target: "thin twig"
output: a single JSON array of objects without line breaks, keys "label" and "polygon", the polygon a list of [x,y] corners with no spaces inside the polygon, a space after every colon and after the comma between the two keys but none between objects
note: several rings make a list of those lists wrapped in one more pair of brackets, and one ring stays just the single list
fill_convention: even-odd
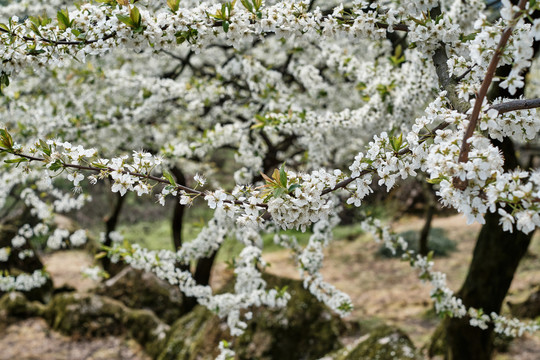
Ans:
[{"label": "thin twig", "polygon": [[[87,166],[67,163],[62,163],[62,167],[95,172],[110,171],[110,172],[118,170],[108,167],[103,168],[91,166]],[[125,170],[121,170],[120,173],[128,174],[142,179],[146,179],[165,184],[171,185],[169,181],[165,179],[151,175],[147,174],[143,174]],[[20,157],[25,158],[31,161],[46,162],[46,159],[20,153],[14,153],[8,149],[0,147],[0,153],[5,152]],[[175,190],[182,190],[188,193],[196,195],[204,195],[208,193],[201,191],[182,185],[176,184]],[[224,202],[233,203],[240,205],[246,204],[246,202],[236,200],[232,201],[227,200]],[[263,208],[267,208],[267,204],[257,204],[257,206]]]},{"label": "thin twig", "polygon": [[468,75],[477,64],[473,64],[473,65],[468,67],[466,71],[455,79],[457,83],[458,82],[459,82]]},{"label": "thin twig", "polygon": [[31,37],[27,36],[20,36],[10,31],[0,27],[0,32],[6,33],[20,38],[26,41],[35,42],[39,41],[55,45],[86,45],[98,42],[99,41],[105,41],[112,38],[116,36],[116,31],[111,32],[103,37],[98,39],[88,40],[75,41],[61,40],[54,40],[47,38],[42,37],[36,38]]}]

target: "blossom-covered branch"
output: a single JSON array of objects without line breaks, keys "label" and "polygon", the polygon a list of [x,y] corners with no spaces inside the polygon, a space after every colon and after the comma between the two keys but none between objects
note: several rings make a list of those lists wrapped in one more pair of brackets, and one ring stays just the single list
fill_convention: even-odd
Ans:
[{"label": "blossom-covered branch", "polygon": [[[468,158],[469,148],[469,140],[476,128],[478,119],[481,111],[484,99],[492,82],[503,50],[512,34],[512,32],[514,25],[520,17],[524,16],[523,12],[528,1],[526,0],[520,0],[515,13],[509,24],[501,35],[498,45],[493,54],[475,101],[467,128],[462,142],[459,159],[460,162],[466,162]],[[457,185],[460,187],[466,186],[466,183]]]}]

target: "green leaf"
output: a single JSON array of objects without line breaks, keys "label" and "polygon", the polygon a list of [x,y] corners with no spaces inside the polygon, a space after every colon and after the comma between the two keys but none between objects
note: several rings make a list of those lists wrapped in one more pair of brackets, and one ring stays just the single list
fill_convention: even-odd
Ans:
[{"label": "green leaf", "polygon": [[0,75],[0,85],[7,86],[9,86],[10,83],[8,74],[4,72],[3,71]]},{"label": "green leaf", "polygon": [[29,49],[27,53],[29,54],[27,55],[38,55],[46,52],[44,51],[46,50],[41,49],[39,50],[33,49]]},{"label": "green leaf", "polygon": [[141,25],[142,20],[141,17],[140,12],[138,8],[134,6],[134,7],[130,9],[130,17],[132,21],[135,26],[133,27],[139,28]]},{"label": "green leaf", "polygon": [[265,126],[267,121],[265,117],[259,114],[256,114],[255,117],[256,123],[250,127],[252,128],[250,129],[261,128]]},{"label": "green leaf", "polygon": [[58,25],[61,30],[65,30],[70,27],[71,27],[72,23],[69,19],[69,14],[67,9],[65,10],[61,10],[57,12],[57,17]]},{"label": "green leaf", "polygon": [[470,41],[475,39],[477,35],[477,33],[470,33],[472,34],[464,35],[460,35],[460,41],[465,42]]},{"label": "green leaf", "polygon": [[29,160],[25,158],[18,158],[16,159],[12,159],[4,160],[5,163],[9,163],[14,164],[12,163],[19,164],[23,162],[28,162]]},{"label": "green leaf", "polygon": [[176,13],[178,11],[179,7],[180,0],[167,0],[167,4],[173,13]]},{"label": "green leaf", "polygon": [[399,58],[402,54],[402,47],[399,43],[396,47],[394,54],[396,58],[397,57]]},{"label": "green leaf", "polygon": [[282,298],[286,293],[288,289],[288,286],[286,285],[281,288],[277,287],[273,288],[278,292],[277,296],[278,298]]},{"label": "green leaf", "polygon": [[285,189],[287,186],[287,175],[285,171],[285,164],[282,164],[282,165],[279,170],[280,182]]},{"label": "green leaf", "polygon": [[229,22],[225,20],[222,22],[222,26],[225,33],[227,33],[229,29]]},{"label": "green leaf", "polygon": [[96,162],[92,162],[91,165],[94,167],[102,169],[107,169],[107,166],[101,163]]},{"label": "green leaf", "polygon": [[98,253],[94,256],[94,259],[99,260],[97,259],[101,259],[107,256],[107,252],[103,251]]},{"label": "green leaf", "polygon": [[0,129],[0,142],[3,146],[4,147],[8,149],[12,149],[13,145],[13,141],[11,136],[7,130],[8,129]]},{"label": "green leaf", "polygon": [[403,142],[403,136],[401,133],[399,137],[396,137],[394,136],[390,138],[390,142],[392,147],[395,152],[399,152],[401,149]]},{"label": "green leaf", "polygon": [[59,170],[59,169],[63,168],[63,164],[58,160],[57,160],[49,166],[49,169],[53,171]]},{"label": "green leaf", "polygon": [[41,34],[39,30],[39,27],[33,23],[31,23],[30,28],[34,33],[41,37]]},{"label": "green leaf", "polygon": [[134,33],[138,34],[143,33],[143,32],[145,29],[145,27],[144,26],[140,26],[134,29]]},{"label": "green leaf", "polygon": [[288,188],[288,192],[290,193],[294,191],[295,189],[300,188],[301,188],[301,185],[299,184],[293,184]]},{"label": "green leaf", "polygon": [[276,188],[273,192],[273,197],[277,198],[284,194],[285,192],[285,188],[279,187],[280,188]]},{"label": "green leaf", "polygon": [[197,39],[198,31],[195,29],[190,29],[186,31],[175,32],[175,36],[177,40],[177,44],[181,44],[186,41],[188,41],[188,43],[191,43],[193,39]]},{"label": "green leaf", "polygon": [[116,17],[123,23],[129,26],[130,27],[135,27],[135,25],[132,20],[130,16],[119,14],[117,14]]},{"label": "green leaf", "polygon": [[40,149],[41,149],[43,153],[49,156],[51,155],[51,149],[49,145],[46,142],[41,139],[39,141],[40,145]]},{"label": "green leaf", "polygon": [[253,13],[253,6],[251,2],[251,0],[241,0],[242,5],[248,10],[248,11]]},{"label": "green leaf", "polygon": [[174,178],[170,172],[165,169],[163,172],[163,176],[169,181],[169,183],[175,187],[177,187],[177,185],[174,179]]},{"label": "green leaf", "polygon": [[227,14],[226,16],[227,8],[227,4],[229,3],[223,3],[221,7],[221,11],[219,13],[221,14],[221,18],[224,20],[227,20],[228,18]]}]

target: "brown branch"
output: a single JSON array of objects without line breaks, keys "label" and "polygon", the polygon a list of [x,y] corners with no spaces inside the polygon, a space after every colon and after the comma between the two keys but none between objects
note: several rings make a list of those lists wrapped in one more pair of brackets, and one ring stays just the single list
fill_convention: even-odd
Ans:
[{"label": "brown branch", "polygon": [[[332,188],[328,188],[322,191],[321,195],[325,195],[338,189],[344,188],[352,182],[357,179],[367,174],[376,171],[373,169],[366,169],[361,172],[358,176],[345,179],[338,183]],[[427,134],[423,135],[419,140],[420,144],[433,137],[433,135],[437,130],[441,130],[445,128],[451,123],[443,122],[436,127]],[[409,147],[407,147],[396,153],[401,156],[410,153],[411,151]]]},{"label": "brown branch", "polygon": [[[402,31],[406,32],[410,31],[408,25],[400,23],[392,25],[389,25],[385,23],[380,22],[376,22],[375,25],[378,28],[387,29],[390,27],[394,30]],[[355,19],[352,16],[347,18],[343,17],[338,17],[334,18],[344,23],[348,23]],[[333,14],[333,9],[331,10],[326,10],[322,12],[322,19],[326,19]],[[342,12],[352,15],[352,8],[344,8]],[[363,8],[362,11],[366,11]]]},{"label": "brown branch", "polygon": [[[468,159],[468,155],[470,147],[468,140],[473,134],[477,124],[483,101],[492,82],[502,52],[512,33],[514,24],[510,24],[503,32],[498,45],[488,66],[485,77],[482,83],[476,99],[470,119],[470,121],[465,133],[462,143],[459,158],[459,162],[466,162]],[[523,11],[528,0],[520,0],[518,6],[521,11]],[[514,21],[521,15],[519,12],[514,15]],[[462,187],[463,183],[458,185]]]},{"label": "brown branch", "polygon": [[[471,114],[469,123],[463,138],[458,161],[463,163],[468,161],[468,156],[470,149],[470,145],[468,141],[473,134],[476,128],[483,101],[487,94],[489,88],[491,84],[500,59],[501,54],[512,33],[514,24],[511,23],[503,32],[498,45],[488,66],[487,71],[476,98],[472,113]],[[455,188],[463,190],[468,186],[468,180],[462,180],[455,176],[452,181]],[[521,10],[514,15],[513,22],[520,16],[525,7],[527,0],[520,0],[518,6]]]},{"label": "brown branch", "polygon": [[[99,172],[106,170],[107,171],[116,171],[115,169],[108,167],[103,168],[91,166],[87,166],[67,163],[62,163],[62,167],[88,171]],[[147,174],[142,174],[130,171],[123,170],[120,172],[127,174],[140,178],[142,178],[165,184],[171,184],[168,180]],[[31,161],[46,162],[46,159],[20,153],[14,153],[7,149],[0,147],[0,152],[7,152],[19,157],[25,158]],[[203,192],[180,185],[176,185],[179,190],[183,190],[189,193],[202,196]]]},{"label": "brown branch", "polygon": [[449,75],[449,71],[447,63],[448,57],[445,48],[445,44],[440,43],[440,46],[436,49],[432,58],[434,64],[440,87],[446,91],[446,96],[450,104],[453,108],[461,113],[466,113],[470,107],[469,103],[459,98],[457,90],[458,81]]},{"label": "brown branch", "polygon": [[394,30],[402,31],[406,32],[410,31],[408,25],[404,24],[398,24],[390,25],[383,23],[377,22],[375,25],[379,28],[387,29],[390,27]]},{"label": "brown branch", "polygon": [[501,114],[513,111],[516,111],[536,108],[540,107],[540,98],[533,99],[523,99],[505,102],[491,106],[490,109],[495,109]]},{"label": "brown branch", "polygon": [[345,188],[347,186],[352,182],[357,179],[369,173],[375,171],[371,169],[368,170],[363,170],[359,175],[355,177],[351,177],[341,181],[342,182],[337,183],[333,188],[328,188],[322,191],[321,195],[325,195],[336,190],[341,188]]}]

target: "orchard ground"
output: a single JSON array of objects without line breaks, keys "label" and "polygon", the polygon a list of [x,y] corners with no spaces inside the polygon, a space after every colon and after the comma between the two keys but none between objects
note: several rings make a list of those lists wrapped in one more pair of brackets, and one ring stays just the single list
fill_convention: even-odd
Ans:
[{"label": "orchard ground", "polygon": [[[377,256],[378,245],[367,235],[359,234],[356,227],[340,227],[336,235],[337,240],[325,253],[324,277],[330,282],[348,293],[354,301],[355,310],[347,320],[366,324],[387,323],[399,326],[409,334],[417,347],[422,348],[428,344],[431,335],[439,321],[432,311],[428,286],[420,282],[407,263]],[[70,338],[50,330],[42,319],[29,319],[0,330],[0,348],[10,350],[0,353],[0,359],[59,359],[68,357],[74,359],[144,359],[148,358],[134,341],[113,337],[85,340]],[[450,288],[457,290],[465,277],[473,251],[476,235],[480,228],[478,224],[466,226],[463,216],[437,217],[431,226],[444,229],[446,236],[457,243],[457,250],[448,256],[435,258],[435,269],[447,273]],[[91,265],[93,257],[82,251],[64,251],[45,256],[44,260],[57,286],[67,285],[75,287],[79,291],[88,291],[96,284],[91,280],[81,278],[80,269],[84,264]],[[527,255],[522,262],[505,302],[517,303],[523,301],[538,284],[540,273],[540,234],[534,237]],[[515,339],[510,345],[509,352],[495,355],[496,360],[514,359],[521,360],[535,360],[540,352],[540,334]],[[285,277],[299,278],[299,274],[287,251],[274,251],[266,254],[265,259],[272,264],[266,271]],[[233,275],[222,260],[213,268],[212,285],[217,288]],[[415,217],[404,217],[393,226],[395,231],[419,230],[423,225],[423,220]],[[234,252],[234,248],[230,247],[223,250]],[[508,306],[504,305],[503,312],[508,312]],[[163,225],[163,236],[168,232]],[[354,339],[342,339],[345,343]]]}]

